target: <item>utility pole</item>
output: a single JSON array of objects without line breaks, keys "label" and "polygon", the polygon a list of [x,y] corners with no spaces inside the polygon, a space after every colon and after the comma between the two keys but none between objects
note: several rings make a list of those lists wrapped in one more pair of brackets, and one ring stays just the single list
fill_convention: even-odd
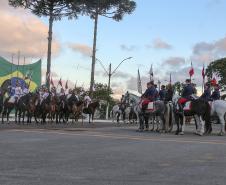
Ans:
[{"label": "utility pole", "polygon": [[122,63],[127,60],[132,59],[132,57],[128,57],[128,58],[123,59],[113,71],[112,73],[112,71],[111,62],[109,65],[109,70],[107,71],[103,64],[100,60],[96,58],[96,60],[100,62],[101,66],[104,70],[105,72],[108,76],[108,89],[107,87],[108,91],[108,97],[106,111],[106,119],[110,118],[109,117],[109,113],[108,115],[109,110],[110,90],[111,79],[112,75],[116,73],[117,70]]}]

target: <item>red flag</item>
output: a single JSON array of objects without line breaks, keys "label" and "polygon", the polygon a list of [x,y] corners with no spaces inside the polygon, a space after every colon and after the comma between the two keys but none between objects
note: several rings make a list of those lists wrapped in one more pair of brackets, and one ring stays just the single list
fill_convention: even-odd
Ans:
[{"label": "red flag", "polygon": [[51,76],[51,81],[50,82],[53,87],[54,87],[54,84]]},{"label": "red flag", "polygon": [[190,77],[194,75],[194,69],[192,65],[192,61],[191,63],[191,67],[189,71],[189,73]]},{"label": "red flag", "polygon": [[211,81],[211,85],[214,86],[216,86],[217,82],[215,76]]},{"label": "red flag", "polygon": [[58,86],[59,84],[62,88],[62,84],[61,77],[58,83]]},{"label": "red flag", "polygon": [[205,77],[205,69],[203,64],[202,74],[203,80]]},{"label": "red flag", "polygon": [[68,80],[67,80],[65,85],[65,89],[68,89]]}]

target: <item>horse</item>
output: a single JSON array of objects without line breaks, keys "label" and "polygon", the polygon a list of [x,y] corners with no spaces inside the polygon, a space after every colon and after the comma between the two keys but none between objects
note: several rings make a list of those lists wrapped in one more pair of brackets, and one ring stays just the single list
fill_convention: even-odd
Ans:
[{"label": "horse", "polygon": [[90,122],[91,124],[90,119],[92,119],[92,123],[93,123],[94,115],[96,109],[99,108],[100,104],[99,105],[99,101],[95,101],[95,102],[90,103],[87,108],[85,108],[83,109],[83,113],[90,115],[89,116],[89,124]]},{"label": "horse", "polygon": [[[150,121],[151,119],[152,127],[151,131],[155,131],[154,130],[158,132],[165,130],[164,126],[165,124],[165,113],[166,109],[164,101],[156,100],[158,101],[150,102],[149,100],[142,100],[141,104],[142,108],[141,117],[142,118],[140,124],[140,131],[143,131],[144,127],[144,123],[145,121],[146,130],[149,130],[149,119]],[[145,107],[143,104],[143,102],[146,101],[148,102]],[[155,130],[155,125],[157,125],[157,127]]]},{"label": "horse", "polygon": [[226,126],[225,124],[226,120],[226,101],[224,100],[216,100],[214,101],[209,103],[211,107],[211,116],[215,116],[216,115],[219,119],[221,125],[221,129],[219,135],[222,136],[225,134]]},{"label": "horse", "polygon": [[14,108],[15,108],[17,103],[15,99],[12,99],[15,101],[9,101],[14,97],[10,97],[6,98],[3,104],[2,119],[2,123],[4,123],[4,118],[6,115],[7,121],[8,124],[9,122],[9,115]]},{"label": "horse", "polygon": [[114,105],[111,111],[112,122],[114,123],[115,119],[117,119],[117,123],[119,123],[119,117],[121,113],[121,112],[120,108],[118,104]]},{"label": "horse", "polygon": [[[21,121],[21,116],[22,118],[22,122],[24,123],[25,112],[26,114],[28,111],[29,100],[31,96],[31,93],[29,93],[23,96],[19,99],[16,107],[15,108],[15,121],[17,124],[17,115],[18,117],[19,124]],[[27,122],[28,124],[28,119]]]},{"label": "horse", "polygon": [[[209,133],[211,132],[210,115],[210,107],[207,101],[205,101],[201,99],[194,99],[189,101],[187,105],[189,105],[189,107],[185,106],[185,107],[182,114],[179,112],[179,108],[178,101],[180,97],[179,95],[174,94],[172,99],[173,105],[173,112],[177,126],[176,135],[184,135],[185,119],[186,116],[194,116],[195,120],[195,121],[198,125],[196,127],[196,134],[200,135],[201,136],[205,133]],[[205,129],[204,127],[206,123],[206,132]]]},{"label": "horse", "polygon": [[27,116],[28,117],[27,122],[30,123],[31,123],[32,116],[36,117],[35,118],[36,124],[37,122],[37,114],[38,110],[37,112],[37,107],[39,100],[39,94],[37,93],[31,93],[31,95],[29,99],[28,105]]}]

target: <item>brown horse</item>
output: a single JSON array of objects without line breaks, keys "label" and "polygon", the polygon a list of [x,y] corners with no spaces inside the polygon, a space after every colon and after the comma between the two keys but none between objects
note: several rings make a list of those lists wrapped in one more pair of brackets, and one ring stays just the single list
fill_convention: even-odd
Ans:
[{"label": "brown horse", "polygon": [[92,117],[92,122],[93,124],[94,114],[96,109],[99,108],[100,104],[99,105],[99,101],[95,101],[95,102],[89,104],[88,107],[83,109],[83,113],[88,114],[89,114],[89,123],[91,123],[90,120]]},{"label": "brown horse", "polygon": [[73,117],[75,121],[78,121],[80,115],[82,115],[82,111],[84,106],[84,102],[82,101],[78,101],[77,103],[73,104],[71,112],[72,112]]}]

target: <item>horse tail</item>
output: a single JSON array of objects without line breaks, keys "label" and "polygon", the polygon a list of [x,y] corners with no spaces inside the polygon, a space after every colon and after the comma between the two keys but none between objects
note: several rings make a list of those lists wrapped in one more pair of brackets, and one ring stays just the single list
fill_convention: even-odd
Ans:
[{"label": "horse tail", "polygon": [[203,118],[205,121],[206,128],[208,131],[212,130],[211,119],[211,108],[208,102],[206,100],[205,104],[206,106],[206,110],[203,116]]}]

